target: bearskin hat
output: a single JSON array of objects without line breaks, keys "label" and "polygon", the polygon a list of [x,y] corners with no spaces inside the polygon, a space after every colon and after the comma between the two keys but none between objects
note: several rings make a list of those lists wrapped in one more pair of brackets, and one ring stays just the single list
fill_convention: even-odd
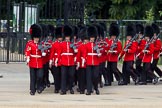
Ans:
[{"label": "bearskin hat", "polygon": [[107,28],[106,23],[102,22],[100,24],[103,28],[105,32],[107,32]]},{"label": "bearskin hat", "polygon": [[42,30],[42,37],[45,38],[48,36],[48,26],[44,24],[38,24],[41,26]]},{"label": "bearskin hat", "polygon": [[85,25],[84,27],[82,27],[79,31],[78,35],[82,40],[86,39],[90,39],[89,38],[87,34],[87,29]]},{"label": "bearskin hat", "polygon": [[145,27],[145,37],[149,37],[152,38],[153,36],[154,35],[152,26],[149,26],[149,25]]},{"label": "bearskin hat", "polygon": [[77,26],[73,26],[73,36],[76,36],[78,39],[78,35],[79,29]]},{"label": "bearskin hat", "polygon": [[119,36],[120,31],[119,28],[118,24],[114,23],[111,23],[109,30],[109,35],[111,36],[115,35],[113,36]]},{"label": "bearskin hat", "polygon": [[89,37],[93,37],[97,38],[98,34],[97,29],[95,26],[89,26],[87,30],[88,36]]},{"label": "bearskin hat", "polygon": [[153,33],[156,33],[157,36],[160,32],[159,26],[154,23],[151,24],[153,25],[151,25],[153,29]]},{"label": "bearskin hat", "polygon": [[141,24],[136,24],[136,33],[139,34],[143,34],[144,30],[144,26]]},{"label": "bearskin hat", "polygon": [[29,32],[31,36],[32,40],[34,38],[41,38],[42,34],[42,30],[40,26],[38,24],[34,24],[32,25],[31,26]]},{"label": "bearskin hat", "polygon": [[61,26],[57,27],[56,26],[55,33],[56,38],[60,38],[64,36],[62,36],[63,31],[63,27]]},{"label": "bearskin hat", "polygon": [[52,36],[54,39],[55,31],[55,27],[52,25],[51,24],[47,25],[48,27],[48,36]]},{"label": "bearskin hat", "polygon": [[127,24],[126,31],[126,36],[130,36],[134,37],[136,34],[136,30],[134,25],[133,24],[129,24],[128,26]]},{"label": "bearskin hat", "polygon": [[72,37],[73,33],[73,30],[71,26],[67,25],[65,25],[63,30],[64,34],[64,37],[68,36]]}]

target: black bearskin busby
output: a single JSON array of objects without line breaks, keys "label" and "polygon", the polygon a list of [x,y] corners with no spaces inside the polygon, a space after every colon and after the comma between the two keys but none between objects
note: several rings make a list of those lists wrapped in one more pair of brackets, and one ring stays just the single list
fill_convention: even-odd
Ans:
[{"label": "black bearskin busby", "polygon": [[64,36],[65,37],[70,36],[72,39],[73,34],[73,30],[71,26],[67,25],[65,25],[63,30]]},{"label": "black bearskin busby", "polygon": [[31,25],[29,32],[31,36],[32,40],[34,38],[41,38],[42,32],[42,30],[40,26],[36,24],[32,24],[34,25]]},{"label": "black bearskin busby", "polygon": [[38,24],[41,26],[42,32],[42,37],[43,39],[47,37],[48,35],[48,26],[44,24]]},{"label": "black bearskin busby", "polygon": [[154,23],[151,25],[153,29],[153,33],[156,33],[157,36],[160,32],[159,26]]},{"label": "black bearskin busby", "polygon": [[148,25],[148,26],[145,27],[145,37],[150,37],[150,39],[153,37],[154,33],[153,32],[153,28],[152,27]]},{"label": "black bearskin busby", "polygon": [[79,29],[77,26],[73,26],[73,36],[76,36],[78,39],[78,35]]},{"label": "black bearskin busby", "polygon": [[58,38],[62,38],[63,36],[63,27],[62,26],[58,26],[57,28],[56,26],[55,33],[55,37]]},{"label": "black bearskin busby", "polygon": [[48,36],[52,36],[53,39],[55,35],[55,27],[54,26],[49,24],[48,26],[47,24],[48,28]]},{"label": "black bearskin busby", "polygon": [[141,24],[136,24],[136,33],[139,34],[143,34],[144,30],[144,26]]},{"label": "black bearskin busby", "polygon": [[126,36],[130,36],[134,37],[136,34],[136,30],[135,25],[131,24],[129,24],[128,26],[127,24],[126,31]]},{"label": "black bearskin busby", "polygon": [[118,24],[114,23],[111,23],[109,30],[109,35],[112,36],[117,36],[118,37],[120,32]]},{"label": "black bearskin busby", "polygon": [[87,30],[88,35],[89,39],[91,37],[97,38],[98,34],[97,29],[95,26],[89,26]]},{"label": "black bearskin busby", "polygon": [[90,39],[89,38],[87,34],[87,27],[86,26],[82,27],[79,31],[78,35],[81,39],[82,41],[86,39]]}]

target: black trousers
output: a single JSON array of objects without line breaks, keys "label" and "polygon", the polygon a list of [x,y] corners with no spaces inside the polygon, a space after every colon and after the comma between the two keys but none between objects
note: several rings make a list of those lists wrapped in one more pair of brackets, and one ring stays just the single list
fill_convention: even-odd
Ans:
[{"label": "black trousers", "polygon": [[103,77],[106,83],[106,80],[108,80],[108,76],[105,68],[105,62],[104,62],[100,64],[99,67],[99,80],[101,83],[102,79],[102,74],[103,76]]},{"label": "black trousers", "polygon": [[156,75],[152,72],[151,67],[151,63],[143,63],[143,69],[141,77],[141,81],[146,83],[147,79],[147,76],[151,78],[152,79],[156,78]]},{"label": "black trousers", "polygon": [[43,65],[43,69],[44,73],[43,77],[44,83],[45,85],[49,83],[50,83],[49,80],[49,63],[47,63]]},{"label": "black trousers", "polygon": [[108,81],[110,84],[113,80],[113,74],[114,74],[117,81],[118,81],[122,79],[122,74],[117,67],[117,62],[108,62]]},{"label": "black trousers", "polygon": [[142,68],[141,63],[142,65],[142,59],[137,59],[136,62],[136,70],[135,71],[138,76],[139,77],[140,77],[142,72]]},{"label": "black trousers", "polygon": [[96,91],[98,88],[98,84],[99,70],[99,66],[87,66],[86,69],[86,80],[87,88],[87,92],[91,92],[92,90],[92,88],[93,86]]},{"label": "black trousers", "polygon": [[61,66],[61,90],[62,92],[66,92],[67,84],[68,84],[70,91],[72,89],[74,80],[75,68],[75,66]]},{"label": "black trousers", "polygon": [[133,66],[134,61],[125,61],[124,60],[122,69],[123,75],[123,80],[125,84],[131,83],[130,82],[130,75],[134,81],[135,80],[137,79],[137,76],[134,71]]},{"label": "black trousers", "polygon": [[160,59],[154,59],[151,65],[151,69],[153,73],[154,71],[160,76],[162,76],[162,70],[161,72],[160,68],[157,67],[158,61]]},{"label": "black trousers", "polygon": [[56,90],[60,90],[61,86],[61,67],[59,66],[60,67],[52,66],[52,71],[54,78],[55,91]]},{"label": "black trousers", "polygon": [[80,91],[84,92],[85,91],[86,83],[86,68],[79,68],[78,73],[78,84]]},{"label": "black trousers", "polygon": [[30,66],[30,89],[33,93],[34,92],[37,90],[41,90],[43,87],[42,88],[43,78],[43,69],[39,68],[31,68]]}]

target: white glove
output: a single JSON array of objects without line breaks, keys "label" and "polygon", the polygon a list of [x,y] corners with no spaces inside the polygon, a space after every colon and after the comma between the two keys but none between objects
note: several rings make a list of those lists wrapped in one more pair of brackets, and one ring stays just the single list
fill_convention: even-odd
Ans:
[{"label": "white glove", "polygon": [[42,56],[46,56],[46,53],[44,52],[43,51]]},{"label": "white glove", "polygon": [[84,67],[85,61],[84,57],[83,59],[82,57],[82,67]]},{"label": "white glove", "polygon": [[77,62],[76,70],[78,70],[80,66],[80,64],[81,63]]},{"label": "white glove", "polygon": [[77,53],[78,51],[78,49],[75,49],[74,52]]},{"label": "white glove", "polygon": [[75,57],[74,57],[74,61],[75,63],[77,58]]},{"label": "white glove", "polygon": [[58,65],[58,58],[56,58],[55,63],[56,68]]},{"label": "white glove", "polygon": [[30,57],[28,55],[26,58],[26,63],[28,64],[30,60]]},{"label": "white glove", "polygon": [[51,59],[49,62],[49,66],[51,69],[53,61]]},{"label": "white glove", "polygon": [[99,53],[98,56],[99,57],[103,54]]}]

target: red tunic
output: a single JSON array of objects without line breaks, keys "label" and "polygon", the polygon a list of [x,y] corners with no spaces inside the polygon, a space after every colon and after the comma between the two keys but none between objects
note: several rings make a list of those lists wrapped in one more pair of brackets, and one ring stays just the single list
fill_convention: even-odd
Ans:
[{"label": "red tunic", "polygon": [[86,68],[86,66],[85,61],[83,64],[83,60],[84,62],[86,58],[86,54],[85,45],[83,42],[78,48],[78,52],[76,56],[77,60],[76,58],[77,63],[81,64],[80,65],[80,68]]},{"label": "red tunic", "polygon": [[[122,50],[122,45],[120,40],[118,40],[117,45],[116,49],[115,47],[114,50],[116,52],[112,53],[109,52],[107,56],[107,60],[110,62],[117,62],[118,61],[118,57]],[[109,41],[109,46],[111,47],[114,41],[112,40]]]},{"label": "red tunic", "polygon": [[[151,62],[153,59],[154,45],[152,42],[149,46],[150,47],[146,50],[150,51],[148,53],[144,53],[144,55],[142,61],[142,62],[147,63],[151,63]],[[143,53],[142,51],[141,53]],[[147,42],[146,43],[147,45]]]},{"label": "red tunic", "polygon": [[42,56],[41,50],[38,49],[38,44],[34,43],[34,41],[30,41],[27,45],[26,53],[26,57],[29,58],[29,65],[28,63],[29,67],[34,68],[42,68],[43,67]]},{"label": "red tunic", "polygon": [[158,39],[154,42],[154,48],[153,59],[158,59],[160,55],[161,45],[161,41],[162,40]]},{"label": "red tunic", "polygon": [[67,42],[65,41],[60,44],[61,50],[58,56],[60,56],[57,58],[61,59],[61,63],[60,61],[61,65],[68,66],[74,66],[74,52],[73,48],[70,48],[70,46],[71,42]]},{"label": "red tunic", "polygon": [[52,48],[50,50],[50,57],[49,57],[53,64],[51,65],[55,65],[55,61],[57,58],[58,60],[57,63],[58,61],[57,66],[61,66],[60,61],[60,59],[58,59],[58,54],[61,52],[61,47],[60,46],[61,42],[57,41],[56,41],[52,44]]},{"label": "red tunic", "polygon": [[96,43],[90,42],[85,45],[86,55],[87,55],[86,58],[86,65],[95,66],[95,65],[99,65],[99,58],[97,52],[94,50],[95,44]]},{"label": "red tunic", "polygon": [[137,53],[136,53],[139,59],[142,59],[144,55],[145,54],[141,54],[138,56],[139,53],[142,52],[143,48],[144,49],[146,42],[144,39],[142,40],[141,41],[138,45],[137,49]]},{"label": "red tunic", "polygon": [[132,45],[129,47],[127,52],[124,51],[124,50],[126,46],[130,41],[128,40],[125,45],[123,51],[121,53],[120,57],[121,59],[124,55],[124,61],[134,61],[135,59],[135,54],[137,50],[137,45],[138,45],[136,41],[132,42]]}]

